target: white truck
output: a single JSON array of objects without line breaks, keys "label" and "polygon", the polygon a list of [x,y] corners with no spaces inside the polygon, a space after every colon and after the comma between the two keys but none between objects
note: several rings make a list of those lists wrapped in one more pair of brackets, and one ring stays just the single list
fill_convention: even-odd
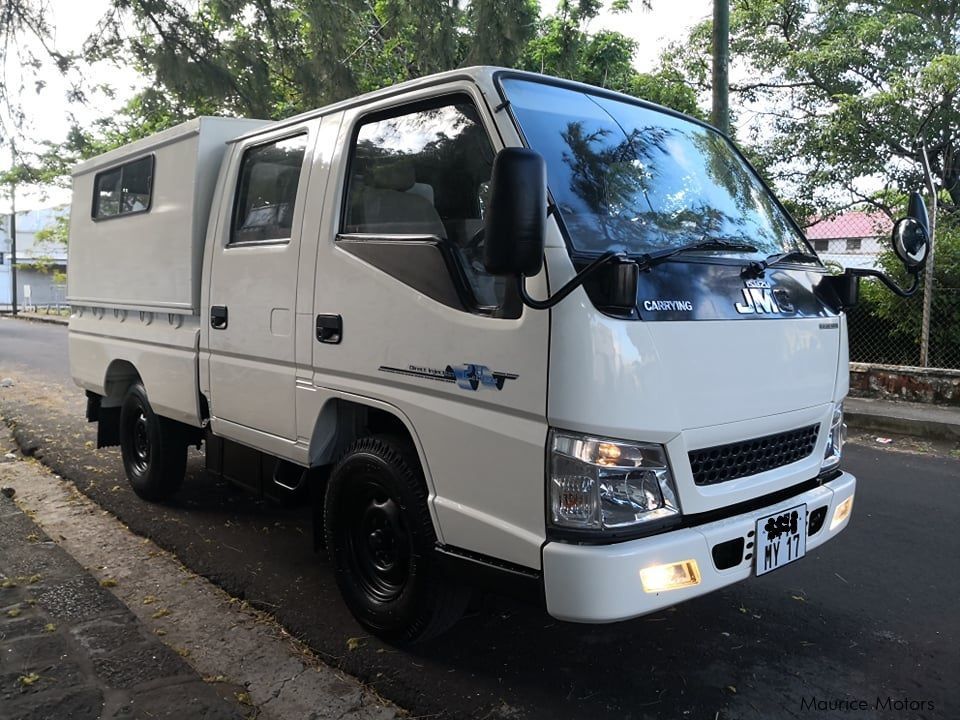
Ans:
[{"label": "white truck", "polygon": [[894,231],[894,248],[916,280],[906,291],[875,270],[828,274],[792,219],[729,139],[702,122],[627,96],[567,81],[499,68],[469,68],[412,81],[277,122],[203,117],[91,159],[74,169],[69,287],[71,372],[88,397],[88,419],[98,422],[98,446],[119,445],[135,493],[156,502],[178,491],[189,445],[204,447],[208,469],[265,495],[308,498],[314,507],[316,545],[326,545],[344,600],[364,627],[398,643],[429,637],[454,622],[477,585],[533,598],[560,620],[599,623],[636,617],[789,564],[844,530],[850,517],[856,479],[839,468],[845,428],[841,406],[848,389],[846,309],[855,302],[859,274],[875,275],[902,294],[913,292],[929,246],[920,196]]}]

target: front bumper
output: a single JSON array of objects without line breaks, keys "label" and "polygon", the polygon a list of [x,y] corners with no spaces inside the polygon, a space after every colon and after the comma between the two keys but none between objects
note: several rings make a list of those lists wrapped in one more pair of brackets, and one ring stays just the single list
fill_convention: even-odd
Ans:
[{"label": "front bumper", "polygon": [[[640,616],[716,590],[754,575],[754,560],[745,556],[752,551],[746,548],[740,562],[726,569],[718,569],[713,559],[713,547],[721,543],[742,537],[747,544],[755,539],[749,536],[759,518],[802,504],[807,504],[808,518],[816,509],[826,507],[826,516],[818,531],[808,535],[806,549],[808,553],[841,532],[849,521],[849,516],[831,529],[831,523],[837,506],[855,493],[856,481],[854,476],[844,472],[839,477],[820,486],[766,507],[718,521],[619,544],[590,546],[551,542],[543,547],[543,577],[547,610],[553,616],[562,620],[590,623],[612,622]],[[640,570],[654,565],[696,559],[701,577],[699,585],[656,593],[645,593],[640,578]]]}]

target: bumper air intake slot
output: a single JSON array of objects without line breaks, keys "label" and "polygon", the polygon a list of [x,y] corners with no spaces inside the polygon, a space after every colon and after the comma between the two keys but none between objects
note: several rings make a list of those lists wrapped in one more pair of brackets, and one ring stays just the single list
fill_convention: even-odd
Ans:
[{"label": "bumper air intake slot", "polygon": [[808,520],[808,536],[812,536],[819,532],[822,528],[825,520],[828,508],[825,506],[817,508],[810,512]]},{"label": "bumper air intake slot", "polygon": [[714,545],[712,549],[712,555],[714,564],[717,570],[725,570],[736,566],[742,563],[745,544],[744,538],[740,537]]}]

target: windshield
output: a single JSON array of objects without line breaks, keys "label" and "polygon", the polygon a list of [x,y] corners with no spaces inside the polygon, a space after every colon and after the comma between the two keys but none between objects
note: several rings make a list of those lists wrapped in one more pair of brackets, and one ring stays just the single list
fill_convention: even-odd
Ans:
[{"label": "windshield", "polygon": [[550,191],[570,236],[574,251],[594,254],[610,250],[641,254],[704,240],[718,239],[755,246],[757,253],[741,250],[735,254],[765,257],[777,253],[808,249],[790,222],[753,171],[722,135],[712,129],[664,112],[579,91],[528,80],[503,79],[503,89],[529,146],[545,157]]}]

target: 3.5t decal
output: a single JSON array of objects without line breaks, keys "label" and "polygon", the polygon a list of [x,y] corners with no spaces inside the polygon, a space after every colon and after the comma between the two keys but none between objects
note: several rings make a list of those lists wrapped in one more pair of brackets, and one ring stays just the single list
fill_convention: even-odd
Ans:
[{"label": "3.5t decal", "polygon": [[518,374],[491,371],[487,366],[476,364],[464,364],[453,366],[448,365],[445,369],[442,369],[410,365],[405,368],[401,368],[386,366],[380,366],[379,371],[453,383],[465,390],[475,391],[484,388],[501,391],[507,380],[513,380],[518,378]]}]

